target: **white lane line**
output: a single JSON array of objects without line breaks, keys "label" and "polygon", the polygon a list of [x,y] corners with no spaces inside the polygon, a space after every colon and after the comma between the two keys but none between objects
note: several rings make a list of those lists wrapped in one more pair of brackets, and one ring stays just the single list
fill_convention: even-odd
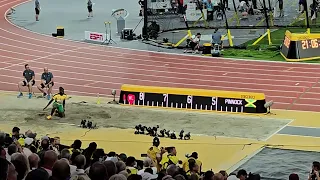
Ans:
[{"label": "white lane line", "polygon": [[[235,81],[225,81],[227,80],[222,81],[211,79],[205,79],[207,78],[202,79],[184,78],[172,76],[167,76],[155,75],[151,74],[157,72],[157,74],[167,74],[166,71],[162,71],[150,70],[139,68],[139,72],[140,71],[150,71],[150,74],[145,74],[132,73],[129,71],[125,71],[128,70],[138,70],[137,68],[128,68],[116,66],[112,66],[110,65],[105,67],[111,68],[126,69],[123,72],[115,70],[116,71],[110,70],[107,71],[108,73],[119,74],[133,75],[145,77],[150,77],[166,79],[182,80],[200,82],[220,83],[237,84],[241,83],[242,84],[249,85],[268,86],[272,85],[272,86],[282,87],[286,87],[298,88],[297,86],[283,85],[273,85],[271,84],[273,83],[268,84],[260,83],[259,84],[255,83],[250,83]],[[71,63],[75,64],[72,66],[65,65],[61,63],[54,64],[46,62],[37,62],[37,64],[43,64],[53,66],[68,67],[71,69],[78,69],[89,70],[100,72],[106,72],[106,70],[100,69],[95,69],[79,67],[75,66],[76,64],[80,64],[79,62],[75,61],[67,60],[54,59],[56,58],[53,59],[55,62],[60,61]],[[82,64],[89,65],[104,66],[104,65],[88,63],[81,63]],[[108,77],[117,79],[117,78],[121,79],[121,77],[115,76],[108,76]],[[5,68],[7,69],[5,70],[13,70],[11,69]],[[34,64],[33,67],[37,67]],[[59,70],[54,70],[57,71]],[[67,71],[62,71],[65,72]],[[165,82],[167,81],[162,81]]]},{"label": "white lane line", "polygon": [[288,125],[294,121],[295,120],[290,120],[289,122],[280,128],[265,139],[262,141],[266,141],[273,137],[273,136],[277,134],[283,129],[288,126]]},{"label": "white lane line", "polygon": [[[151,62],[155,64],[162,64],[163,62],[158,60],[138,59],[139,58],[129,57],[125,57],[121,55],[111,55],[113,53],[109,53],[107,57],[113,57],[121,59],[132,59],[134,63],[135,62]],[[180,62],[182,63],[176,62],[177,60],[176,58],[175,62],[169,62],[172,64],[193,67],[192,70],[194,70],[196,66],[200,68],[196,70],[206,71],[210,72],[213,70],[208,69],[204,69],[208,67],[208,65],[193,64],[189,64],[185,62]],[[237,67],[236,69],[255,71],[259,71],[259,75],[261,71],[262,72],[271,72],[267,74],[269,75],[267,76],[282,76],[287,77],[287,75],[286,74],[282,75],[276,75],[271,73],[274,72],[279,72],[279,70],[265,69],[266,68],[260,69],[253,69],[248,67],[246,68]],[[49,53],[49,52],[18,46],[11,45],[4,43],[0,43],[1,44],[5,46],[12,47],[16,49],[23,49],[29,51],[27,52],[32,52],[32,51],[36,52],[45,53]],[[103,55],[94,53],[83,52],[79,51],[72,51],[72,50],[69,52],[76,52],[77,54],[78,55],[73,57],[81,57],[80,54],[84,54],[89,55],[93,57],[105,58],[107,56]],[[218,64],[216,63],[213,65],[209,67],[222,70],[225,69],[225,71],[230,71],[230,68],[233,68],[220,65],[216,65]],[[306,77],[310,78],[310,73],[312,72],[304,71],[291,71],[291,73],[302,74],[307,74]],[[294,75],[297,77],[304,77],[306,76],[300,75]],[[137,64],[144,65],[143,63],[135,63]],[[3,51],[11,51],[9,50],[4,50],[3,48]],[[223,74],[227,76],[227,73]],[[312,78],[316,78],[313,75]],[[46,47],[42,46],[40,46],[44,48]],[[160,67],[164,67],[162,66],[157,66]],[[293,77],[295,76],[291,76],[289,77]],[[191,70],[191,68],[188,69]],[[81,48],[84,49],[86,48]]]},{"label": "white lane line", "polygon": [[[130,62],[124,62],[108,60],[104,60],[91,58],[88,58],[80,56],[76,56],[68,55],[60,53],[60,57],[64,56],[69,57],[76,59],[87,59],[91,61],[104,62],[116,63],[120,63],[125,65],[124,67],[120,66],[112,66],[114,67],[128,69],[141,69],[143,68],[132,68],[125,66],[129,64],[135,65],[142,66],[158,67],[160,66],[152,65],[146,65],[138,63],[133,63],[136,61]],[[180,73],[176,71],[171,71],[170,73],[190,75],[190,71],[194,71],[196,69],[184,68],[180,68],[179,67],[172,69],[174,70],[178,69],[185,70],[189,73]],[[26,56],[38,57],[40,56],[29,54],[23,53],[7,50],[5,50],[1,49],[0,51],[3,51],[21,55]],[[229,72],[229,75],[232,76],[237,77],[236,73],[237,74],[245,74],[257,76],[257,73],[236,72]],[[262,77],[270,77],[274,76],[279,77],[287,77],[287,75],[283,75],[263,74],[259,74],[261,78]],[[169,72],[167,71],[159,71],[147,69],[143,69],[143,70],[147,71],[163,73],[167,74]],[[289,77],[298,78],[314,78],[316,77],[304,76],[300,75],[298,76],[291,76]],[[216,76],[214,75],[198,74],[196,75],[202,76],[206,76],[210,77]],[[202,72],[212,72],[212,70],[201,69]],[[278,80],[281,81],[291,82],[295,82],[297,81],[285,80]],[[240,77],[240,79],[254,79],[256,78],[252,78]],[[226,71],[223,71],[215,70],[214,73],[224,72]],[[55,60],[59,60],[64,61],[60,58],[51,58]],[[126,59],[131,59],[129,58],[123,58],[115,56],[113,57],[117,58]],[[303,82],[309,82],[314,83],[314,81],[300,81]],[[70,52],[75,52],[72,50],[66,50]],[[3,57],[11,58],[12,57],[6,56]],[[269,80],[276,81],[275,79],[271,79]],[[217,67],[218,70],[222,67]],[[85,63],[83,62],[76,62],[79,63]],[[107,65],[110,67],[113,65]],[[12,58],[15,59],[20,59],[18,58]],[[132,60],[137,60],[133,58]],[[49,59],[49,58],[50,57],[46,58]],[[189,66],[192,67],[192,65]],[[111,57],[113,56],[108,56]]]},{"label": "white lane line", "polygon": [[[231,60],[234,62],[239,61],[237,60],[252,62],[260,62],[276,64],[282,64],[286,63],[287,65],[289,64],[293,64],[295,63],[285,62],[275,62],[267,61],[269,62],[264,61],[254,60],[247,60],[231,58],[219,58],[217,59],[222,59]],[[19,36],[25,37],[31,39],[45,42],[53,44],[65,45],[71,47],[76,47],[73,45],[69,45],[58,43],[52,43],[52,41],[48,41],[36,39],[36,38],[29,37],[15,33],[8,31],[2,28],[0,28],[2,30],[8,33],[13,34]],[[40,34],[42,33],[36,33],[32,31],[28,30],[27,30],[16,25],[9,21],[5,15],[5,17],[6,21],[17,28],[22,30],[31,32],[35,34],[38,34],[42,36],[51,37],[51,36]],[[87,43],[76,41],[63,39],[66,41],[83,44],[86,44],[90,47],[88,47],[84,49],[89,49],[99,47],[103,47],[100,45],[93,45],[95,44],[89,45]],[[112,47],[110,48],[123,49],[127,49],[132,51],[141,52],[146,52],[150,53],[150,51],[142,50],[137,50],[128,48],[124,48]],[[178,56],[185,56],[187,55],[172,53],[164,53],[162,52],[161,54],[168,54]],[[190,56],[192,57],[202,59],[207,58],[209,57],[204,57]],[[14,6],[19,6],[17,5],[25,3],[27,2],[22,2]],[[176,57],[172,57],[168,59],[174,59],[176,60]],[[169,58],[167,57],[160,57],[162,58],[167,59]],[[94,51],[98,50],[98,49],[93,49]],[[99,51],[106,51],[104,50],[100,50],[100,48]],[[287,67],[285,66],[278,66],[281,67]],[[147,55],[147,57],[150,57],[150,55]],[[159,54],[160,53],[153,53],[155,54]],[[205,59],[204,62],[207,62]],[[141,54],[137,54],[138,56]],[[260,66],[264,66],[266,65],[262,65]],[[16,2],[18,1],[13,1]],[[307,64],[309,63],[304,63]]]}]

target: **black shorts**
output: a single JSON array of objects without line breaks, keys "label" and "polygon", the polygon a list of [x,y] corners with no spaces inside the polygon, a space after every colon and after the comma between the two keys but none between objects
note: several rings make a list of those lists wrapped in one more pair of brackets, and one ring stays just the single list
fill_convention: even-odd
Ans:
[{"label": "black shorts", "polygon": [[195,47],[199,44],[197,43],[196,43],[192,41],[191,40],[190,44],[189,44],[192,50],[195,50]]},{"label": "black shorts", "polygon": [[92,11],[92,6],[87,6],[88,12],[91,13]]},{"label": "black shorts", "polygon": [[[26,87],[27,83],[24,79],[23,84],[24,87],[25,85]],[[33,87],[35,83],[35,82],[33,79],[32,84]]]},{"label": "black shorts", "polygon": [[54,82],[52,82],[48,84],[41,83],[40,85],[42,89],[46,87],[49,88],[51,85],[51,87],[54,86]]},{"label": "black shorts", "polygon": [[37,8],[35,8],[36,15],[39,15],[40,13],[39,9]]}]

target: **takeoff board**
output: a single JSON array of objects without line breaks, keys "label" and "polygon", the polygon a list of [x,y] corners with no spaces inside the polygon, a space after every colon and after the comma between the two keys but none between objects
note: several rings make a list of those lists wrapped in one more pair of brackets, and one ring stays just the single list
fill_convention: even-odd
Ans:
[{"label": "takeoff board", "polygon": [[265,102],[265,95],[262,93],[242,92],[228,91],[204,90],[198,89],[174,88],[162,87],[146,86],[126,85],[122,85],[121,90],[119,103],[126,105],[145,106],[164,108],[193,109],[191,110],[223,111],[229,112],[250,113],[266,113],[267,110],[264,106]]}]

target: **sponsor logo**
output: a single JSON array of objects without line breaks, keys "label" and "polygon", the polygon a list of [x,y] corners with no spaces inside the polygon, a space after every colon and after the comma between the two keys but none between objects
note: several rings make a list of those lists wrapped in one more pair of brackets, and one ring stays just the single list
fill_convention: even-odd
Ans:
[{"label": "sponsor logo", "polygon": [[135,95],[131,94],[128,94],[127,99],[129,104],[132,105],[134,104],[135,100]]},{"label": "sponsor logo", "polygon": [[90,33],[90,39],[93,40],[103,41],[103,35],[101,34],[94,33]]},{"label": "sponsor logo", "polygon": [[241,95],[241,99],[255,99],[255,96],[249,95]]},{"label": "sponsor logo", "polygon": [[225,104],[234,105],[242,105],[243,104],[243,100],[229,99],[225,99]]}]

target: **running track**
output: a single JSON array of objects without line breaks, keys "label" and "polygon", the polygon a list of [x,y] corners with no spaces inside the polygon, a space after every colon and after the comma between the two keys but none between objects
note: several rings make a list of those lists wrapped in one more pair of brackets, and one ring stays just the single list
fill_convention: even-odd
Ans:
[{"label": "running track", "polygon": [[162,86],[207,89],[240,91],[259,92],[265,93],[268,101],[272,99],[276,102],[273,108],[282,109],[313,111],[320,111],[320,87],[319,82],[320,78],[319,65],[281,63],[254,61],[244,61],[232,59],[214,58],[207,58],[195,56],[186,56],[106,47],[74,42],[37,34],[21,29],[9,23],[6,19],[6,10],[26,0],[0,0],[0,14],[3,14],[0,21],[0,78],[0,90],[17,91],[17,82],[21,80],[24,63],[29,63],[35,72],[38,80],[45,66],[49,67],[55,76],[56,87],[63,86],[68,94],[94,96],[98,94],[109,97],[112,89],[119,90],[122,84],[128,84]]}]

